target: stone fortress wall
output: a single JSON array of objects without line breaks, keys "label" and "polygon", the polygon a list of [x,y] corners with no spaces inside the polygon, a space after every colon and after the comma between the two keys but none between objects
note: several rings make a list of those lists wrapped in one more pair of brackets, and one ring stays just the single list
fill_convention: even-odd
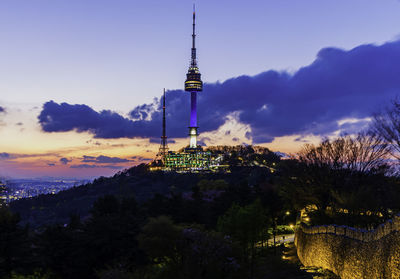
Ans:
[{"label": "stone fortress wall", "polygon": [[311,227],[301,224],[297,229],[295,235],[295,243],[300,261],[306,266],[322,267],[335,273],[343,279],[375,279],[400,278],[400,214],[393,219],[388,221],[372,231],[362,230],[344,226],[331,225]]}]

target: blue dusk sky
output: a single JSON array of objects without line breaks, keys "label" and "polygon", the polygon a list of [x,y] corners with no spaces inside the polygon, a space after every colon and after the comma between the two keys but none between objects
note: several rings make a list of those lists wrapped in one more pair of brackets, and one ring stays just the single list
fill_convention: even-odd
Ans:
[{"label": "blue dusk sky", "polygon": [[[120,169],[150,160],[157,150],[160,128],[159,98],[164,87],[168,90],[167,99],[170,146],[175,149],[187,144],[186,132],[189,119],[189,96],[181,91],[190,59],[192,10],[193,0],[0,0],[0,15],[0,176],[15,177],[43,176],[88,177],[111,174]],[[315,142],[324,137],[358,130],[368,125],[369,117],[384,106],[400,92],[400,0],[269,0],[227,1],[196,0],[198,61],[205,87],[199,98],[199,113],[200,139],[205,144],[261,144],[280,151],[294,152],[305,142]]]}]

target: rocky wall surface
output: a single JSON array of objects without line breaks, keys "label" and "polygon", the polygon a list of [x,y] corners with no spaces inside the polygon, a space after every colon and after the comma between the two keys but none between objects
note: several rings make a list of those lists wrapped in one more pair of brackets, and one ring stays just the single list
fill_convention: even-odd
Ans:
[{"label": "rocky wall surface", "polygon": [[306,266],[310,266],[321,267],[332,271],[343,279],[362,279],[369,278],[373,279],[400,278],[400,217],[396,216],[397,217],[383,224],[373,231],[365,231],[343,226],[328,225],[330,226],[309,227],[302,225],[296,230],[295,241],[298,256],[301,262]]}]

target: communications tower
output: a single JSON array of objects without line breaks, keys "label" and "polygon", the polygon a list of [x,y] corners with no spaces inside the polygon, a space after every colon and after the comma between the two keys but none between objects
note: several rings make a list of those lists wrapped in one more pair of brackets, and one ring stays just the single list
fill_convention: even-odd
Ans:
[{"label": "communications tower", "polygon": [[193,149],[197,148],[197,138],[198,134],[197,117],[197,92],[202,92],[203,84],[201,80],[201,75],[198,68],[197,63],[195,41],[196,36],[195,31],[195,6],[193,6],[193,27],[192,40],[191,57],[191,61],[188,72],[186,76],[185,87],[185,92],[190,92],[191,96],[191,103],[190,122],[189,131],[190,141],[189,148]]},{"label": "communications tower", "polygon": [[166,96],[165,92],[165,88],[164,87],[163,100],[163,114],[162,127],[162,131],[161,142],[158,154],[159,159],[160,157],[163,162],[165,158],[165,155],[167,155],[168,151],[167,137],[166,134],[166,105],[165,96]]}]

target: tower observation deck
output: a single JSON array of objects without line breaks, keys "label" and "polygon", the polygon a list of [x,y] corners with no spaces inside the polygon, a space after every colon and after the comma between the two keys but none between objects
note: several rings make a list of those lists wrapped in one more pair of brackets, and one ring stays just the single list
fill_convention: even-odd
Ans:
[{"label": "tower observation deck", "polygon": [[198,68],[197,63],[196,51],[195,42],[196,37],[195,28],[195,6],[193,12],[193,27],[192,40],[191,57],[191,61],[188,72],[186,76],[185,87],[185,91],[191,93],[191,101],[190,124],[189,129],[190,143],[189,148],[197,148],[197,138],[198,134],[197,117],[197,92],[201,92],[203,88],[203,84],[201,80],[201,75]]}]

